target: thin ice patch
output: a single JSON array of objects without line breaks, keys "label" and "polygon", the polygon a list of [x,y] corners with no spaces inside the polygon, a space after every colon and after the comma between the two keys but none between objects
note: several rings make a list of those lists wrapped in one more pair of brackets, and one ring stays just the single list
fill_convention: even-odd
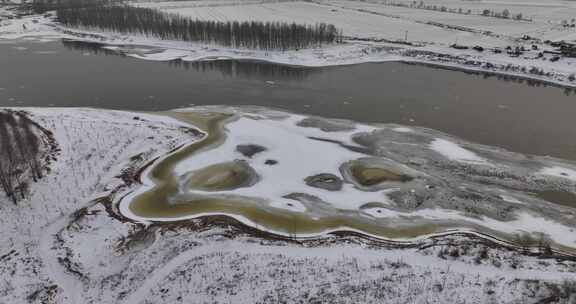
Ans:
[{"label": "thin ice patch", "polygon": [[443,139],[437,138],[430,145],[430,149],[442,155],[450,160],[455,161],[466,163],[479,164],[488,164],[487,160],[468,150],[463,148],[457,144],[447,140]]},{"label": "thin ice patch", "polygon": [[566,168],[558,166],[553,166],[555,167],[549,167],[541,169],[537,174],[544,175],[558,177],[568,179],[574,181],[576,181],[576,170]]}]

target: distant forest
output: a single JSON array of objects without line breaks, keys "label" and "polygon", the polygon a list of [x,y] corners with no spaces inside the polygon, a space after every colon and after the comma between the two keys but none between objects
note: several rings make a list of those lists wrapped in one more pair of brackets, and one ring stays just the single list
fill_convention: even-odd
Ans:
[{"label": "distant forest", "polygon": [[75,0],[36,0],[33,5],[37,11],[44,11],[49,7],[57,12],[56,20],[69,27],[98,29],[112,31],[127,34],[138,34],[168,40],[175,40],[216,44],[228,47],[268,50],[286,50],[319,47],[341,41],[341,32],[333,25],[321,23],[313,25],[304,25],[275,22],[226,22],[195,20],[185,17],[160,11],[155,9],[134,7],[126,5],[118,5],[119,1],[115,0],[98,0],[102,2]]},{"label": "distant forest", "polygon": [[112,5],[113,4],[120,4],[124,2],[124,0],[32,0],[30,3],[32,10],[37,13],[43,13],[49,11],[61,9],[86,8],[91,7]]}]

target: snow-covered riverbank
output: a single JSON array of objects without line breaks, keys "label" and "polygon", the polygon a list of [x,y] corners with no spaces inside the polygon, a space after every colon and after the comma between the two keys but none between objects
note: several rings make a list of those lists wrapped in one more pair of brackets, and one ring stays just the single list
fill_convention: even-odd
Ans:
[{"label": "snow-covered riverbank", "polygon": [[[369,62],[400,61],[425,63],[463,69],[535,79],[570,87],[576,86],[576,59],[557,55],[557,48],[544,42],[550,39],[554,41],[574,39],[574,29],[560,26],[547,19],[537,19],[530,22],[426,10],[352,1],[282,2],[241,2],[212,4],[199,1],[180,1],[176,6],[170,2],[157,2],[136,4],[204,20],[229,21],[282,21],[308,24],[318,22],[332,23],[344,30],[345,43],[318,49],[306,49],[281,52],[223,48],[219,46],[164,40],[149,37],[64,28],[52,22],[49,16],[28,16],[0,21],[0,39],[48,39],[65,38],[107,44],[107,48],[139,59],[167,61],[171,60],[194,61],[231,59],[246,60],[259,60],[289,65],[312,66],[348,65]],[[555,20],[563,17],[554,15],[550,17]],[[4,6],[4,15],[11,15]],[[440,22],[443,17],[447,18],[444,23]],[[516,54],[516,48],[523,51]],[[576,10],[567,6],[566,10]]]}]

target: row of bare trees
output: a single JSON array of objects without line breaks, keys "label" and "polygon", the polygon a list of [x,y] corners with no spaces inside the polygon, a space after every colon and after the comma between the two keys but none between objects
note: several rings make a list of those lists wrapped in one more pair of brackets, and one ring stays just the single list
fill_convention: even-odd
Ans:
[{"label": "row of bare trees", "polygon": [[139,34],[167,40],[175,40],[208,43],[237,48],[245,48],[267,50],[282,50],[321,47],[326,44],[339,42],[341,38],[341,32],[333,25],[321,23],[313,25],[301,25],[293,23],[267,22],[226,22],[195,20],[185,17],[160,11],[155,9],[134,7],[125,5],[102,5],[79,8],[62,8],[56,9],[58,22],[70,27],[97,29],[129,34]]},{"label": "row of bare trees", "polygon": [[19,199],[25,198],[27,187],[27,183],[30,178],[35,181],[41,178],[43,173],[43,168],[40,147],[41,143],[38,134],[38,130],[35,123],[23,113],[10,111],[0,111],[0,185],[6,196],[16,204]]},{"label": "row of bare trees", "polygon": [[49,11],[60,9],[64,9],[85,8],[89,7],[109,5],[114,4],[118,4],[123,2],[123,0],[32,0],[30,4],[33,11],[37,13],[43,13]]}]

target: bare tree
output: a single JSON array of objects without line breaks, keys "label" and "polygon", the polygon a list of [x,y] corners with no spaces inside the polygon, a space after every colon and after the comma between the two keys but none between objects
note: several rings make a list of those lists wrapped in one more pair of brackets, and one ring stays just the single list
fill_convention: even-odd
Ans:
[{"label": "bare tree", "polygon": [[41,156],[41,143],[39,136],[40,130],[37,125],[24,114],[11,111],[0,111],[0,186],[10,200],[15,204],[20,199],[25,198],[26,192],[28,187],[27,178],[31,178],[35,181],[42,177],[42,172],[43,168]]},{"label": "bare tree", "polygon": [[292,23],[270,22],[224,22],[200,20],[195,20],[175,14],[171,14],[148,8],[143,8],[119,5],[102,5],[85,7],[57,8],[57,21],[70,27],[94,28],[128,34],[135,33],[167,40],[180,40],[222,45],[227,47],[269,50],[282,50],[321,47],[326,44],[341,42],[341,31],[331,24],[320,23],[313,25],[303,25]]}]

